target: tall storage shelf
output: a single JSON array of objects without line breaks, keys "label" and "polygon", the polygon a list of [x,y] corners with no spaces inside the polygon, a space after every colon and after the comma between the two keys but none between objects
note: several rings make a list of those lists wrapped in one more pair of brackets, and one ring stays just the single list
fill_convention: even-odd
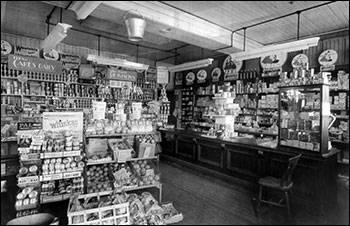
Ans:
[{"label": "tall storage shelf", "polygon": [[290,86],[280,87],[279,96],[279,120],[280,124],[279,133],[280,134],[278,142],[281,147],[286,146],[305,150],[318,153],[323,156],[324,156],[330,153],[328,142],[328,128],[331,121],[329,99],[329,85],[325,84],[316,84],[312,85]]}]

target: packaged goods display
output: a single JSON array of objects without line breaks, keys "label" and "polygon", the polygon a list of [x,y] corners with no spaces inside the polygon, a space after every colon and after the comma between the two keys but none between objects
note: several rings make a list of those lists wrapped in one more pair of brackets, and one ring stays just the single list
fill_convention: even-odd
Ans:
[{"label": "packaged goods display", "polygon": [[21,188],[20,189],[18,192],[16,196],[16,201],[15,206],[17,211],[28,209],[33,209],[38,207],[39,203],[39,188],[41,187],[28,186],[27,187]]},{"label": "packaged goods display", "polygon": [[114,135],[118,134],[139,133],[143,133],[152,132],[153,130],[152,121],[150,120],[141,119],[139,120],[129,120],[125,121],[115,120],[93,120],[88,124],[85,132],[87,136],[100,135]]},{"label": "packaged goods display", "polygon": [[87,186],[87,192],[90,193],[95,193],[105,191],[111,191],[112,189],[112,179],[113,177],[110,172],[109,168],[107,164],[102,164],[104,165],[97,165],[87,166],[86,174]]},{"label": "packaged goods display", "polygon": [[139,160],[137,161],[132,161],[130,164],[131,168],[136,174],[136,175],[139,179],[139,186],[150,185],[154,184],[159,183],[160,179],[160,174],[158,171],[158,170],[152,162],[151,160]]},{"label": "packaged goods display", "polygon": [[123,193],[118,194],[115,192],[111,191],[105,195],[94,194],[80,195],[75,195],[70,198],[67,211],[68,221],[68,225],[79,225],[84,224],[93,225],[98,224],[119,225],[123,224],[125,225],[130,224],[129,204],[127,201],[127,194]]}]

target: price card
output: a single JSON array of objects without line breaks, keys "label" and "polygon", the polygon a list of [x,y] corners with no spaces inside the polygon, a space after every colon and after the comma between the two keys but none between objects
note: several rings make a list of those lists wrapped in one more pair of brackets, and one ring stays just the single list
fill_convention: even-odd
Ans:
[{"label": "price card", "polygon": [[70,151],[68,152],[63,152],[63,156],[65,157],[74,156],[80,156],[81,152],[80,154],[80,151]]},{"label": "price card", "polygon": [[30,176],[28,177],[19,177],[18,180],[18,184],[19,186],[24,185],[36,183],[40,182],[39,181],[39,177],[37,176]]},{"label": "price card", "polygon": [[63,156],[62,152],[52,152],[50,153],[43,153],[41,154],[41,158],[58,158]]},{"label": "price card", "polygon": [[81,171],[77,171],[73,172],[67,172],[63,174],[63,178],[66,179],[70,178],[81,177]]},{"label": "price card", "polygon": [[148,176],[154,176],[155,175],[154,170],[155,169],[147,169],[145,175]]},{"label": "price card", "polygon": [[19,155],[20,154],[26,154],[30,153],[30,148],[18,148]]}]

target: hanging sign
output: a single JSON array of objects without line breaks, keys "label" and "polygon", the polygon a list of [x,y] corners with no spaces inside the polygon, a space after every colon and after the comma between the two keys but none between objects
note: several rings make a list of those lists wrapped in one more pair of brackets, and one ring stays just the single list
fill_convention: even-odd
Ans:
[{"label": "hanging sign", "polygon": [[112,68],[108,68],[107,74],[107,78],[109,79],[116,80],[127,81],[131,81],[136,82],[137,78],[137,73],[136,71],[132,71],[120,70]]},{"label": "hanging sign", "polygon": [[81,63],[81,59],[80,56],[76,55],[73,55],[64,53],[60,53],[60,60],[63,64],[63,67],[67,69],[78,69]]},{"label": "hanging sign", "polygon": [[299,54],[297,55],[293,58],[292,63],[291,62],[293,68],[306,68],[309,66],[307,66],[309,62],[309,60],[307,56],[308,55],[303,54]]},{"label": "hanging sign", "polygon": [[176,72],[175,75],[175,85],[182,85],[182,81],[183,75],[181,72]]},{"label": "hanging sign", "polygon": [[169,72],[167,68],[167,67],[162,66],[158,66],[157,69],[157,83],[160,84],[165,84],[169,83]]},{"label": "hanging sign", "polygon": [[59,60],[59,54],[56,50],[52,49],[48,52],[44,52],[43,54],[43,57],[48,60],[52,60],[57,61]]},{"label": "hanging sign", "polygon": [[8,58],[8,69],[19,70],[48,73],[53,74],[62,74],[63,67],[61,62],[55,61],[50,61],[43,59],[28,57],[18,56],[11,54],[10,54]]},{"label": "hanging sign", "polygon": [[231,56],[228,56],[224,61],[223,66],[224,76],[224,80],[227,81],[236,80],[238,79],[239,71],[242,67],[242,61],[232,60]]},{"label": "hanging sign", "polygon": [[193,72],[189,72],[186,76],[186,85],[192,85],[194,82],[195,78],[195,74]]},{"label": "hanging sign", "polygon": [[207,72],[203,69],[199,71],[198,70],[197,77],[197,83],[205,83],[206,81],[207,76]]},{"label": "hanging sign", "polygon": [[263,69],[271,69],[280,68],[283,66],[287,59],[287,52],[278,52],[269,54],[266,55],[261,57],[260,60],[261,65]]},{"label": "hanging sign", "polygon": [[74,137],[76,137],[81,143],[83,140],[83,128],[84,124],[83,117],[83,112],[43,112],[43,130],[48,131],[71,131]]},{"label": "hanging sign", "polygon": [[212,81],[213,82],[218,82],[221,75],[221,69],[217,67],[218,68],[213,69],[211,73]]},{"label": "hanging sign", "polygon": [[5,56],[10,54],[12,51],[12,45],[8,42],[4,40],[1,40],[1,56]]},{"label": "hanging sign", "polygon": [[335,64],[338,58],[338,55],[336,51],[331,49],[330,49],[323,51],[319,56],[318,61],[321,66],[320,69],[322,71],[330,71],[335,70]]},{"label": "hanging sign", "polygon": [[32,57],[39,58],[39,49],[37,48],[24,46],[16,45],[14,51],[14,55],[28,57]]},{"label": "hanging sign", "polygon": [[106,102],[103,102],[93,101],[92,107],[93,109],[93,119],[105,119],[106,107]]}]

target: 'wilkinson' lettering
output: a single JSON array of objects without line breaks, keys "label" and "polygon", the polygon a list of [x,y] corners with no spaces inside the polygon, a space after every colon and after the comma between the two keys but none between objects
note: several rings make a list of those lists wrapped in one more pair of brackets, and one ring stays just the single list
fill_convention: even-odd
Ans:
[{"label": "'wilkinson' lettering", "polygon": [[76,126],[78,125],[78,121],[76,120],[71,121],[67,120],[65,121],[57,121],[54,123],[50,123],[51,128],[55,129],[65,127],[72,126]]}]

